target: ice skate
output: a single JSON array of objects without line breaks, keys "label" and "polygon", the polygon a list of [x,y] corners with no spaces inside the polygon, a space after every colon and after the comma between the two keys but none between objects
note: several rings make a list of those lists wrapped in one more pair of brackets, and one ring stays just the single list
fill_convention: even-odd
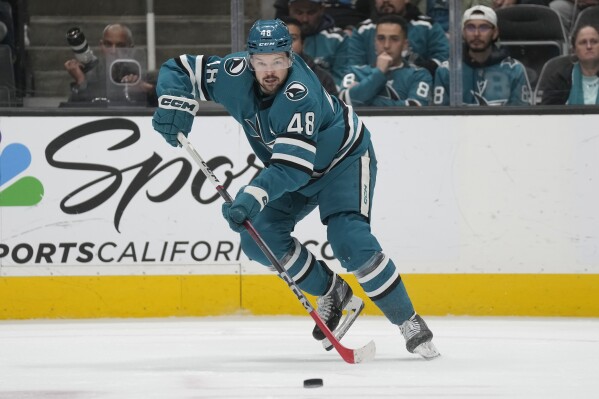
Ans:
[{"label": "ice skate", "polygon": [[[317,312],[338,340],[342,338],[354,322],[362,310],[364,306],[363,300],[355,296],[351,288],[338,274],[333,274],[331,288],[322,296],[317,299]],[[314,326],[313,337],[318,340],[322,341],[323,347],[327,350],[331,350],[333,346],[318,326]]]},{"label": "ice skate", "polygon": [[418,314],[414,313],[409,319],[399,326],[400,330],[406,341],[406,348],[409,352],[418,354],[428,360],[440,356],[440,354],[432,342],[433,334],[424,321]]}]

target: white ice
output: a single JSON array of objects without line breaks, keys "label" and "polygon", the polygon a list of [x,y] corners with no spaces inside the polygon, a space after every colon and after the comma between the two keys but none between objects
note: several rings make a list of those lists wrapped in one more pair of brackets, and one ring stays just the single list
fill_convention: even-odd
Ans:
[{"label": "white ice", "polygon": [[[431,361],[426,361],[406,351],[398,329],[381,317],[360,317],[342,342],[349,347],[362,346],[372,339],[377,343],[377,354],[374,361],[357,365],[345,364],[335,351],[327,352],[311,337],[312,324],[311,317],[257,317],[249,316],[194,318],[90,320],[0,321],[0,399],[48,399],[223,398],[446,398],[599,398],[599,319],[539,318],[425,317],[435,336],[434,341],[443,356]],[[318,388],[303,388],[303,379],[322,378],[325,386]]]}]

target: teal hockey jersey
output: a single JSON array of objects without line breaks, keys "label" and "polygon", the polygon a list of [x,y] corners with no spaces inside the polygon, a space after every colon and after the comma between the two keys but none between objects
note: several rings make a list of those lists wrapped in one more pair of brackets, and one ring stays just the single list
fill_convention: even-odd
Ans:
[{"label": "teal hockey jersey", "polygon": [[[423,17],[409,21],[408,38],[410,48],[408,57],[410,62],[428,69],[432,71],[444,61],[448,60],[449,56],[449,43],[444,31],[440,25],[431,22]],[[376,62],[375,38],[376,34],[376,25],[374,21],[370,20],[366,20],[359,25],[348,39],[348,65],[367,65],[374,66]]]},{"label": "teal hockey jersey", "polygon": [[308,55],[313,58],[315,63],[328,71],[333,77],[337,85],[342,78],[348,61],[348,43],[344,31],[337,27],[331,26],[325,29],[321,29],[318,33],[304,37],[304,42],[303,53]]},{"label": "teal hockey jersey", "polygon": [[[502,57],[500,53],[493,53],[489,60],[483,65],[473,63],[465,58],[462,65],[463,87],[463,103],[467,105],[499,106],[506,105],[531,105],[531,87],[524,66],[518,61],[509,57]],[[447,62],[437,69],[435,76],[435,85],[433,93],[433,104],[438,105],[449,105],[449,70]]]},{"label": "teal hockey jersey", "polygon": [[365,65],[351,67],[349,73],[343,78],[342,89],[339,96],[345,103],[357,106],[399,106],[428,105],[432,94],[433,80],[429,72],[425,69],[404,63],[401,67],[392,68],[385,74],[378,68]]},{"label": "teal hockey jersey", "polygon": [[251,146],[258,157],[267,167],[250,183],[265,190],[271,201],[288,192],[299,191],[305,195],[311,195],[364,153],[370,147],[370,134],[351,107],[326,92],[316,76],[300,57],[295,57],[287,78],[278,92],[268,97],[263,97],[255,80],[253,72],[248,69],[247,52],[239,52],[224,57],[183,55],[169,60],[162,65],[157,84],[157,95],[185,96],[203,101],[214,101],[223,105],[233,118],[240,123]]}]

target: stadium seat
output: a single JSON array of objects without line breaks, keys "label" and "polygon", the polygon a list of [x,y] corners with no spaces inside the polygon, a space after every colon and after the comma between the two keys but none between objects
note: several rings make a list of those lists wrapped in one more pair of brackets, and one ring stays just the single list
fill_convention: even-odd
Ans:
[{"label": "stadium seat", "polygon": [[543,67],[539,76],[536,87],[534,91],[534,104],[540,104],[542,100],[543,91],[548,80],[548,77],[552,76],[555,72],[564,68],[569,64],[573,63],[576,59],[576,57],[572,55],[562,55],[553,58],[547,61]]},{"label": "stadium seat", "polygon": [[576,21],[572,30],[573,33],[579,25],[584,23],[585,24],[592,23],[599,24],[599,5],[596,6],[593,6],[585,8],[579,12],[576,18]]},{"label": "stadium seat", "polygon": [[548,60],[568,53],[568,44],[564,28],[558,13],[550,8],[545,6],[521,4],[517,6],[497,9],[498,24],[500,44],[508,49],[510,56],[522,62],[527,68],[531,85],[534,90],[539,76],[543,67]]}]

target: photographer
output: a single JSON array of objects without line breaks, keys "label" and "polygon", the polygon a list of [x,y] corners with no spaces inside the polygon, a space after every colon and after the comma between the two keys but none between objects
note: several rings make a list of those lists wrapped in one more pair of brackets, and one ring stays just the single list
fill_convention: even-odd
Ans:
[{"label": "photographer", "polygon": [[[113,59],[125,49],[130,49],[134,47],[133,37],[129,28],[121,24],[110,24],[104,29],[100,43],[101,54],[98,60],[88,48],[86,41],[82,38],[81,48],[88,51],[77,54],[79,59],[75,58],[66,61],[64,67],[74,80],[71,84],[71,93],[68,102],[73,103],[88,102],[102,104],[111,103],[115,105],[138,105],[157,106],[157,100],[155,92],[155,79],[151,80],[146,76],[144,80],[139,76],[140,70],[131,69],[127,63],[114,64],[109,73],[106,60]],[[119,93],[118,98],[110,94],[108,88],[109,82],[123,83],[123,89]],[[77,35],[82,33],[72,30],[68,35]],[[73,38],[70,39],[74,52]]]}]

